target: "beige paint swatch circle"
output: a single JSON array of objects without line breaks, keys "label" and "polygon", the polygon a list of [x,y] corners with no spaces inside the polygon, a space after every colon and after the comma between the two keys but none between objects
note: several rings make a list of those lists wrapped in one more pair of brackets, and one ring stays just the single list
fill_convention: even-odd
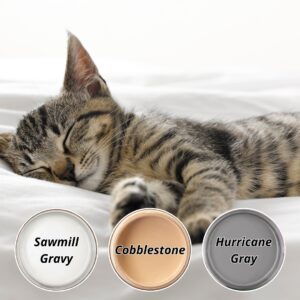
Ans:
[{"label": "beige paint swatch circle", "polygon": [[109,245],[110,258],[113,268],[122,280],[133,287],[143,290],[157,290],[165,288],[176,282],[184,273],[190,261],[191,249],[191,244],[189,235],[186,229],[179,219],[167,212],[157,209],[142,209],[134,212],[123,218],[117,225],[112,233]]}]

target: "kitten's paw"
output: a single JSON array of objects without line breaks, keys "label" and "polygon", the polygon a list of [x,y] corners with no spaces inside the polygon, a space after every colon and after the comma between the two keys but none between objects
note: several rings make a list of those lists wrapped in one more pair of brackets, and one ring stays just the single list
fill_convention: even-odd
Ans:
[{"label": "kitten's paw", "polygon": [[155,201],[152,195],[149,194],[147,187],[143,179],[137,177],[126,179],[119,182],[115,187],[112,193],[113,202],[113,206],[110,217],[112,226],[115,226],[123,217],[129,213],[138,209],[145,208],[155,207]]},{"label": "kitten's paw", "polygon": [[196,213],[183,220],[182,221],[186,227],[190,235],[191,240],[192,244],[201,243],[203,242],[203,239],[206,231],[209,226],[212,222],[219,214],[215,213],[214,214]]}]

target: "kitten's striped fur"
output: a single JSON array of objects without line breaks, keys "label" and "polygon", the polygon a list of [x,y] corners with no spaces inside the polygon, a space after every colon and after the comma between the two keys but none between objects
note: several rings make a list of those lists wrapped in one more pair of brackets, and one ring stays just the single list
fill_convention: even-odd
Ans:
[{"label": "kitten's striped fur", "polygon": [[75,36],[70,35],[68,58],[64,86],[61,94],[27,115],[21,120],[15,134],[0,134],[0,155],[7,160],[18,174],[76,186],[101,192],[112,194],[113,202],[111,216],[113,226],[126,214],[136,209],[146,207],[155,207],[167,210],[177,215],[187,227],[193,242],[201,242],[206,229],[213,219],[221,213],[229,209],[234,199],[293,196],[300,194],[300,174],[299,170],[300,152],[300,113],[274,114],[233,122],[224,123],[214,122],[201,123],[185,119],[178,119],[158,114],[139,115],[125,112],[112,98],[105,81],[98,73],[97,69],[86,51]]}]

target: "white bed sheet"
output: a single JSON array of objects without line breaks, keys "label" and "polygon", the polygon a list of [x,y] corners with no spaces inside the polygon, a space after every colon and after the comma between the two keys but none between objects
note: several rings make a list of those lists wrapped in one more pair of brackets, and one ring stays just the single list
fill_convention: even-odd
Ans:
[{"label": "white bed sheet", "polygon": [[[129,287],[119,280],[109,264],[107,246],[109,235],[111,230],[108,224],[108,214],[111,197],[100,194],[75,188],[22,177],[13,174],[4,163],[0,161],[0,299],[7,300],[29,299],[33,300],[52,299],[58,300],[97,299],[211,299],[300,299],[297,283],[300,266],[300,197],[236,201],[235,206],[255,208],[268,214],[279,226],[286,242],[286,257],[284,265],[280,273],[272,283],[256,291],[250,292],[235,292],[219,286],[209,275],[205,269],[202,258],[201,245],[193,246],[191,263],[183,278],[173,286],[160,292],[140,292]],[[114,95],[124,107],[138,111],[155,108],[173,115],[187,116],[198,120],[217,119],[229,120],[276,111],[300,111],[300,78],[291,78],[258,72],[204,72],[195,73],[163,70],[135,66],[125,72],[125,67],[108,63],[104,64],[105,73]],[[95,231],[99,242],[99,258],[94,272],[83,284],[69,291],[61,293],[46,292],[31,285],[21,275],[16,265],[14,257],[14,243],[19,227],[33,214],[47,208],[67,208],[82,215],[91,225]],[[48,96],[58,93],[61,77],[55,75],[64,68],[62,62],[34,62],[24,61],[20,73],[20,62],[0,61],[0,131],[14,130],[18,121],[24,113],[44,102]],[[29,76],[23,69],[29,70],[29,65],[31,70]],[[47,80],[43,81],[43,74]]]}]

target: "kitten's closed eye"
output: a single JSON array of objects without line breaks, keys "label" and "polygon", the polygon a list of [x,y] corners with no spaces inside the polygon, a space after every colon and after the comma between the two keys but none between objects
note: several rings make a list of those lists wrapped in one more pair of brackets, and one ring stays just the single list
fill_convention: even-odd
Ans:
[{"label": "kitten's closed eye", "polygon": [[69,155],[71,153],[69,148],[67,146],[67,141],[70,135],[70,134],[76,123],[75,121],[69,128],[67,131],[67,132],[63,141],[63,146],[64,154],[68,154]]},{"label": "kitten's closed eye", "polygon": [[50,169],[45,167],[41,167],[27,171],[21,175],[32,178],[44,180],[54,182],[56,181]]},{"label": "kitten's closed eye", "polygon": [[[63,141],[63,148],[64,154],[70,155],[71,153],[70,147],[68,147],[68,143],[72,143],[71,140],[73,132],[73,129],[76,128],[75,132],[74,133],[76,136],[75,141],[76,139],[76,143],[81,142],[84,138],[84,141],[89,140],[91,139],[86,137],[90,127],[90,121],[92,121],[98,118],[98,117],[110,115],[111,111],[101,110],[93,110],[86,113],[84,113],[79,116],[67,130]],[[107,124],[102,124],[102,126],[97,125],[101,128],[100,132],[103,136],[106,130],[107,132]],[[94,137],[98,135],[93,132],[93,137]]]},{"label": "kitten's closed eye", "polygon": [[25,175],[29,174],[33,172],[39,171],[43,171],[43,170],[48,172],[51,173],[51,169],[48,167],[46,167],[42,166],[44,167],[40,167],[30,170],[29,170],[21,174],[22,175],[24,176]]}]

